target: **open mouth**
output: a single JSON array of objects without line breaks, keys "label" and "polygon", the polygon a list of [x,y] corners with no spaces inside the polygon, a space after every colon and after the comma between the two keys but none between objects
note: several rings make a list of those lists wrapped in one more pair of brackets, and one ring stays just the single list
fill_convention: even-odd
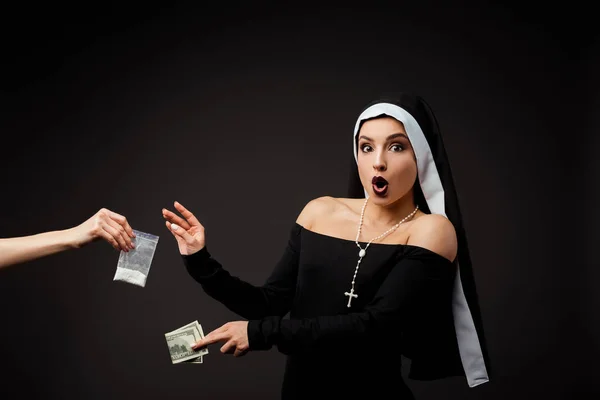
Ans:
[{"label": "open mouth", "polygon": [[388,189],[388,182],[383,177],[379,176],[375,176],[372,180],[372,184],[375,194],[380,195],[385,195]]}]

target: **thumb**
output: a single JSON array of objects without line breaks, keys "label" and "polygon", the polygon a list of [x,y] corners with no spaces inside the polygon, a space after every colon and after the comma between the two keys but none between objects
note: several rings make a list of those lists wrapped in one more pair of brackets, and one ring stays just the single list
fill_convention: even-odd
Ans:
[{"label": "thumb", "polygon": [[188,233],[188,231],[180,226],[174,223],[171,224],[171,229],[172,231],[183,239],[184,239],[186,243],[190,244],[190,245],[196,242],[196,238]]},{"label": "thumb", "polygon": [[187,231],[180,226],[176,224],[166,221],[165,223],[170,232],[172,233],[175,238],[179,240],[180,239],[184,240],[186,243],[190,243],[194,240],[192,236],[187,233]]}]

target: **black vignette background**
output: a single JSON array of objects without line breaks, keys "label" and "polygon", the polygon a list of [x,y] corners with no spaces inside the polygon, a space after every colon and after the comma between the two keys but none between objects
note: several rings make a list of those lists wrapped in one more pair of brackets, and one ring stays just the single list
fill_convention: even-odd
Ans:
[{"label": "black vignette background", "polygon": [[[8,4],[2,10],[1,155],[0,237],[13,237],[75,226],[104,206],[126,216],[134,228],[161,236],[145,289],[113,281],[118,255],[107,243],[99,243],[0,271],[0,366],[0,398],[89,399],[278,398],[285,358],[275,350],[234,358],[212,349],[203,366],[171,366],[163,334],[197,318],[207,332],[238,317],[208,297],[187,275],[159,211],[177,200],[190,208],[205,225],[212,252],[231,273],[257,285],[263,281],[282,252],[289,228],[306,201],[324,195],[344,197],[352,128],[362,106],[376,96],[406,90],[426,97],[439,119],[460,195],[494,374],[490,383],[470,390],[460,378],[431,382],[407,381],[419,399],[588,399],[600,396],[597,383],[600,327],[595,311],[600,304],[596,283],[600,280],[596,255],[600,169],[597,159],[600,98],[600,50],[593,12],[577,1],[560,8],[534,3],[466,1],[454,4],[427,2],[373,2],[369,7],[316,4],[287,5],[265,2],[236,6],[227,3],[202,6]],[[406,377],[408,361],[404,359],[401,374]]]}]

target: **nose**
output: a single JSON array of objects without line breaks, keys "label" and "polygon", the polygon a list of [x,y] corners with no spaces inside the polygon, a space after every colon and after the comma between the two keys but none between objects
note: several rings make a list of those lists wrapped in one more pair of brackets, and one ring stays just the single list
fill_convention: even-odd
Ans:
[{"label": "nose", "polygon": [[382,152],[378,152],[374,160],[373,167],[375,170],[379,172],[384,171],[388,168],[387,167],[386,161]]}]

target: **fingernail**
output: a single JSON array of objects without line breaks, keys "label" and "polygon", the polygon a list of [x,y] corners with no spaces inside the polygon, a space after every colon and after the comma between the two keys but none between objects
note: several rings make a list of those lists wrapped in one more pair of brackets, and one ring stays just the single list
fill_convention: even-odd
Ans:
[{"label": "fingernail", "polygon": [[173,230],[177,230],[179,227],[179,226],[173,223],[172,222],[171,227]]}]

